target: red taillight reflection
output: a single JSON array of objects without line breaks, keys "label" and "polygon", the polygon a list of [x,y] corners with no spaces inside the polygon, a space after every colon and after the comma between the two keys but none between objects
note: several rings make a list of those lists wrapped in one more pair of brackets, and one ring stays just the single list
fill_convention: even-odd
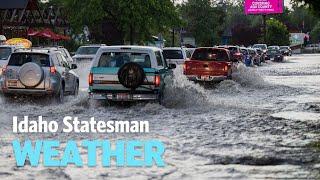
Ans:
[{"label": "red taillight reflection", "polygon": [[90,72],[88,80],[89,86],[92,86],[93,84],[93,74],[91,73]]},{"label": "red taillight reflection", "polygon": [[51,74],[55,74],[56,73],[56,69],[53,65],[51,68],[50,66],[50,72]]},{"label": "red taillight reflection", "polygon": [[159,75],[156,75],[154,78],[154,83],[155,87],[159,87],[161,82],[161,79]]}]

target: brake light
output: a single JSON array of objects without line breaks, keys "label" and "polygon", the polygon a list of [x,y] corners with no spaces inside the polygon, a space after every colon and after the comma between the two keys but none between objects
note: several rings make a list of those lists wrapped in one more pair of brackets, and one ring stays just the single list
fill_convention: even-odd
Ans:
[{"label": "brake light", "polygon": [[228,70],[228,65],[225,65],[224,70],[226,73]]},{"label": "brake light", "polygon": [[155,87],[159,87],[161,82],[161,79],[159,75],[156,75],[154,78],[154,83]]},{"label": "brake light", "polygon": [[50,66],[50,72],[51,74],[55,74],[56,73],[56,69],[53,65],[51,68]]},{"label": "brake light", "polygon": [[0,73],[0,74],[4,74],[7,69],[7,65],[5,65],[2,69]]},{"label": "brake light", "polygon": [[90,72],[88,80],[89,86],[92,86],[93,84],[93,74],[91,73]]},{"label": "brake light", "polygon": [[183,73],[186,74],[187,66],[186,64],[183,64]]},{"label": "brake light", "polygon": [[242,54],[240,53],[235,53],[235,56],[240,56]]}]

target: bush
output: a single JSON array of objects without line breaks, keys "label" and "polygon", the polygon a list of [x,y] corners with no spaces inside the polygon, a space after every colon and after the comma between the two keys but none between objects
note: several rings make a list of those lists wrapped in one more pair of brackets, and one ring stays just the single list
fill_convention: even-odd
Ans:
[{"label": "bush", "polygon": [[275,19],[270,19],[266,21],[267,29],[266,36],[267,44],[270,45],[277,45],[282,46],[289,45],[290,43],[290,38],[289,40],[290,35],[288,30],[286,26],[282,23],[279,21]]}]

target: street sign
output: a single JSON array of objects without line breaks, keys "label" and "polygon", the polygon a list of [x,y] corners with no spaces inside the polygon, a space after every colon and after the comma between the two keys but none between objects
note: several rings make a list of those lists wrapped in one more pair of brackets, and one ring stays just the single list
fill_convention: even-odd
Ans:
[{"label": "street sign", "polygon": [[264,14],[279,14],[283,13],[284,7],[284,1],[282,0],[245,0],[244,9],[245,7],[245,14],[249,15],[250,14],[257,14],[255,15]]}]

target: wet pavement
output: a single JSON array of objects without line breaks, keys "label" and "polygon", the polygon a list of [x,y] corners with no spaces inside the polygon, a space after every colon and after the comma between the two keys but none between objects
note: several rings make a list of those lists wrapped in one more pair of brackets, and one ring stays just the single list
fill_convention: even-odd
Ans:
[{"label": "wet pavement", "polygon": [[[157,104],[140,104],[130,107],[89,107],[83,82],[83,91],[76,100],[69,96],[69,101],[62,105],[39,105],[37,101],[27,102],[23,100],[8,104],[0,103],[0,178],[5,179],[51,179],[55,178],[64,179],[88,179],[92,178],[105,179],[202,179],[226,178],[241,179],[272,178],[313,179],[320,178],[320,152],[308,145],[319,140],[320,102],[320,55],[298,55],[287,58],[284,63],[277,63],[269,62],[260,67],[246,68],[240,64],[233,81],[225,81],[210,88],[204,88],[187,80],[181,73],[180,67],[175,72],[175,79],[167,82],[170,86],[165,93],[166,97],[164,107]],[[167,165],[163,168],[104,168],[100,166],[94,168],[69,166],[68,168],[46,168],[42,166],[35,168],[28,166],[21,168],[16,167],[11,145],[11,141],[17,138],[21,140],[28,139],[59,139],[62,143],[68,140],[99,139],[139,139],[143,140],[158,139],[164,142],[166,147],[164,158]],[[78,116],[80,120],[88,120],[91,116],[99,120],[148,120],[150,124],[150,134],[78,134],[74,133],[28,134],[12,134],[12,115],[21,117],[27,115],[35,118],[40,115],[49,120],[62,120],[65,115]],[[87,151],[82,151],[83,159]]]}]

